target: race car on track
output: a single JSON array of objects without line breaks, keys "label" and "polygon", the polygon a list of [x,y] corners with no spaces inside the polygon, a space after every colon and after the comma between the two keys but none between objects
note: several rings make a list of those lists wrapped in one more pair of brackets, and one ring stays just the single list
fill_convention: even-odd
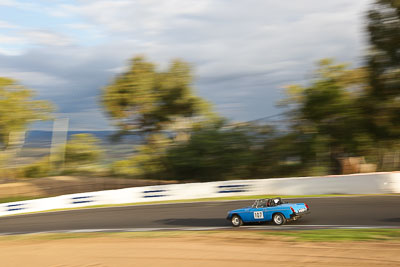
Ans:
[{"label": "race car on track", "polygon": [[310,213],[310,209],[308,205],[304,203],[287,203],[283,201],[279,198],[265,199],[260,199],[256,200],[252,206],[234,210],[228,212],[227,220],[230,220],[234,227],[238,227],[245,223],[251,223],[272,222],[277,225],[282,225],[289,221],[294,221],[299,219],[305,214]]}]

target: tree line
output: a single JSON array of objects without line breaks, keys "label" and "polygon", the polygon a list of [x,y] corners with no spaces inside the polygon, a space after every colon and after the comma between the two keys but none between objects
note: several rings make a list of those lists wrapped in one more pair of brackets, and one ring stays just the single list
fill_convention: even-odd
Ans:
[{"label": "tree line", "polygon": [[[135,146],[135,155],[115,162],[109,167],[110,174],[126,177],[208,181],[213,180],[322,175],[352,172],[391,171],[400,169],[399,137],[400,133],[400,2],[391,0],[376,0],[368,12],[366,30],[368,35],[369,47],[365,54],[362,67],[353,68],[347,64],[338,63],[331,59],[319,60],[312,77],[307,85],[290,85],[285,88],[286,97],[277,103],[285,114],[285,120],[280,127],[271,124],[252,122],[233,125],[214,111],[211,104],[195,94],[193,86],[193,73],[191,65],[181,60],[173,60],[166,70],[159,70],[156,64],[141,56],[133,57],[127,71],[119,75],[108,85],[102,89],[101,103],[106,113],[118,129],[115,140],[124,135],[139,134],[143,141]],[[49,103],[31,100],[31,91],[23,89],[12,80],[2,78],[0,86],[1,101],[6,101],[0,107],[0,143],[5,151],[8,145],[7,139],[11,130],[24,128],[32,121],[45,118],[51,110]],[[81,135],[72,140],[66,159],[70,167],[81,162],[93,163],[101,157],[100,148],[93,137]],[[10,107],[23,115],[15,119],[9,119]],[[32,110],[19,109],[19,103],[29,106]]]}]

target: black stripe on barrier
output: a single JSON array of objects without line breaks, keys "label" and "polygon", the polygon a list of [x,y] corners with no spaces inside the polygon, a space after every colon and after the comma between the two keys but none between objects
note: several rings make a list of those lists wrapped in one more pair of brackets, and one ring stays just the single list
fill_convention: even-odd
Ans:
[{"label": "black stripe on barrier", "polygon": [[6,206],[8,207],[13,207],[25,205],[23,203],[19,203],[17,204],[10,204]]},{"label": "black stripe on barrier", "polygon": [[144,198],[149,198],[160,197],[164,197],[167,195],[145,195]]},{"label": "black stripe on barrier", "polygon": [[26,209],[24,208],[13,208],[11,209],[7,209],[8,212],[20,210]]},{"label": "black stripe on barrier", "polygon": [[93,196],[78,196],[80,197],[75,197],[71,198],[72,200],[72,204],[76,204],[89,203],[95,201],[91,198],[93,198]]},{"label": "black stripe on barrier", "polygon": [[143,191],[143,194],[146,194],[142,197],[146,198],[150,198],[163,197],[168,196],[164,193],[165,194],[156,194],[158,193],[162,193],[167,191],[168,190],[160,189],[158,190],[151,190]]},{"label": "black stripe on barrier", "polygon": [[90,198],[93,196],[82,196],[78,197],[74,197],[72,198],[73,200],[77,199],[81,199]]},{"label": "black stripe on barrier", "polygon": [[6,205],[7,209],[6,211],[10,212],[13,211],[22,210],[26,208],[22,206],[26,205],[24,204],[26,203],[18,203],[16,204],[10,204]]},{"label": "black stripe on barrier", "polygon": [[245,187],[249,185],[246,184],[244,185],[221,185],[217,187],[219,188],[230,188]]},{"label": "black stripe on barrier", "polygon": [[245,184],[243,185],[222,185],[218,186],[218,189],[222,189],[223,190],[219,190],[218,193],[234,193],[245,192],[247,191],[246,187],[249,185]]},{"label": "black stripe on barrier", "polygon": [[151,190],[147,191],[142,192],[144,193],[155,193],[164,192],[167,190]]},{"label": "black stripe on barrier", "polygon": [[73,201],[72,204],[78,204],[87,203],[94,202],[91,200],[87,200],[85,201]]}]

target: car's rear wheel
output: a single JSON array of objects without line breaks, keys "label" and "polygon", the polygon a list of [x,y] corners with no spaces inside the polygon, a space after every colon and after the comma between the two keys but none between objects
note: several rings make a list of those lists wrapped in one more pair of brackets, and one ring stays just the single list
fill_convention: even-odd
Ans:
[{"label": "car's rear wheel", "polygon": [[231,219],[231,222],[234,227],[239,227],[244,224],[243,223],[243,222],[241,218],[237,215],[233,215]]},{"label": "car's rear wheel", "polygon": [[286,219],[283,214],[279,213],[275,213],[273,216],[272,220],[275,225],[282,225],[286,223]]}]

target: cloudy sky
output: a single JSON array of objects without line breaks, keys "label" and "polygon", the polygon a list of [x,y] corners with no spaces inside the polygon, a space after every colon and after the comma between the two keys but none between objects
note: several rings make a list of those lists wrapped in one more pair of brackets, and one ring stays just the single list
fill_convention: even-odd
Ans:
[{"label": "cloudy sky", "polygon": [[100,91],[116,74],[122,71],[132,56],[142,53],[162,67],[173,58],[181,58],[193,64],[196,77],[195,86],[198,94],[215,104],[215,109],[234,121],[256,119],[282,112],[274,105],[282,96],[282,85],[307,82],[316,60],[326,57],[332,57],[358,65],[365,47],[363,28],[363,17],[371,0],[302,0],[288,1],[266,0],[69,0],[0,0],[0,76],[12,77],[38,92],[39,98],[52,100],[58,107],[58,117],[69,117],[71,129],[80,130],[95,130],[110,129],[111,123],[105,116],[98,103]]}]

